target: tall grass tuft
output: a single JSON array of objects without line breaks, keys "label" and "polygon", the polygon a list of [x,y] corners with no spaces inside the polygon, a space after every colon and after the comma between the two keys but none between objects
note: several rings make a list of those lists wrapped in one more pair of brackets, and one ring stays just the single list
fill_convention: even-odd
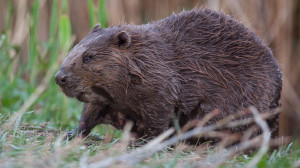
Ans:
[{"label": "tall grass tuft", "polygon": [[106,1],[104,0],[99,0],[98,3],[98,11],[97,9],[93,1],[94,0],[88,0],[88,10],[90,22],[90,28],[93,28],[96,24],[100,24],[102,28],[103,26],[104,28],[108,26],[108,19],[106,9]]},{"label": "tall grass tuft", "polygon": [[[59,1],[55,0],[51,1],[51,7],[49,29],[49,39],[46,41],[38,41],[38,34],[39,20],[41,9],[41,1],[35,0],[31,5],[29,9],[26,13],[29,17],[25,21],[26,23],[24,29],[29,31],[24,44],[17,45],[11,42],[11,35],[15,29],[12,26],[12,15],[17,11],[16,6],[12,4],[12,0],[8,2],[8,6],[5,29],[0,36],[0,68],[1,72],[0,79],[0,100],[3,107],[2,112],[2,116],[8,116],[20,110],[28,101],[33,94],[40,93],[36,96],[29,105],[25,110],[25,114],[22,118],[22,121],[37,123],[47,122],[51,125],[65,128],[70,126],[75,127],[81,107],[76,100],[72,100],[65,97],[59,90],[54,81],[54,74],[72,44],[71,27],[68,11],[68,0]],[[28,43],[28,53],[20,50],[22,45],[26,46]],[[38,89],[42,84],[47,86],[39,93]],[[2,120],[8,119],[8,117],[3,117]],[[45,79],[48,73],[49,79]],[[28,55],[28,60],[26,57]],[[47,83],[42,83],[46,81]]]}]

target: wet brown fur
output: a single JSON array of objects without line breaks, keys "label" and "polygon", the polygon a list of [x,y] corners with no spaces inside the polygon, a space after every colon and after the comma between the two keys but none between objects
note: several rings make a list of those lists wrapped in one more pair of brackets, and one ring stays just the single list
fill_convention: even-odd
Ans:
[{"label": "wet brown fur", "polygon": [[[135,121],[135,131],[140,135],[156,136],[169,128],[174,117],[178,119],[181,127],[189,121],[196,118],[200,119],[206,114],[215,109],[219,109],[223,112],[217,119],[209,121],[212,123],[221,118],[253,105],[261,112],[267,112],[279,106],[282,83],[282,76],[278,64],[269,48],[263,44],[262,40],[240,23],[226,15],[207,9],[197,9],[170,16],[165,19],[145,25],[124,25],[103,29],[97,26],[78,44],[71,50],[62,65],[57,75],[57,81],[63,75],[68,82],[61,87],[65,94],[71,97],[75,97],[79,100],[85,102],[79,127],[80,132],[85,131],[86,136],[96,124],[107,123],[121,129],[125,120],[129,119]],[[275,134],[278,130],[278,116],[269,122]],[[92,59],[85,64],[83,61],[86,56]]]}]

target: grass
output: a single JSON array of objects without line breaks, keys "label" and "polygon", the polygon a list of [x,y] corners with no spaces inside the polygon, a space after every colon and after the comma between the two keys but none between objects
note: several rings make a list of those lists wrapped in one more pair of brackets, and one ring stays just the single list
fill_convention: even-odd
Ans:
[{"label": "grass", "polygon": [[[125,146],[119,146],[122,144],[120,138],[115,138],[109,142],[105,142],[102,140],[100,135],[94,134],[83,141],[80,139],[75,139],[71,141],[66,140],[62,140],[62,136],[63,131],[45,124],[43,125],[34,125],[26,123],[20,123],[18,131],[14,135],[14,130],[9,130],[0,134],[0,161],[3,167],[80,167],[91,166],[92,163],[105,160],[110,157],[117,156],[132,150]],[[204,145],[199,147],[189,146],[182,144],[177,144],[176,146],[167,148],[160,152],[155,153],[152,157],[136,164],[134,167],[191,167],[196,166],[200,162],[207,166],[214,163],[212,158],[212,160],[207,159],[209,155],[215,152],[215,150]],[[274,151],[271,155],[265,155],[256,166],[260,168],[279,167],[291,167],[300,156],[300,149],[294,144],[292,143],[286,146],[282,146],[278,151]],[[244,167],[253,157],[245,154],[239,154],[221,164],[220,167]]]},{"label": "grass", "polygon": [[[51,8],[49,32],[49,37],[48,41],[38,41],[37,33],[40,1],[35,0],[30,8],[29,17],[25,20],[28,30],[28,59],[21,49],[20,43],[12,43],[12,15],[16,10],[13,5],[12,0],[9,0],[5,28],[0,37],[0,126],[0,167],[84,167],[101,160],[105,160],[113,156],[121,155],[133,151],[123,141],[126,134],[103,125],[94,130],[92,135],[85,140],[75,139],[70,141],[62,139],[63,133],[76,127],[81,113],[82,104],[73,99],[66,98],[55,83],[53,77],[59,66],[62,60],[70,48],[73,40],[72,34],[72,30],[68,13],[69,10],[67,0],[62,0],[60,9],[58,0],[51,1]],[[185,145],[180,143],[172,147],[168,147],[159,152],[155,152],[151,157],[145,160],[138,162],[134,167],[192,167],[201,162],[208,165],[214,162],[208,158],[217,150],[205,145],[195,147]],[[300,158],[300,151],[298,146],[293,143],[287,146],[283,146],[278,150],[269,155],[265,154],[256,166],[260,168],[269,167],[290,167]],[[88,10],[92,28],[98,21],[102,27],[107,27],[107,15],[105,9],[105,5],[106,1],[100,0],[98,7],[93,6],[93,0],[88,0]],[[239,154],[225,161],[220,167],[242,167],[252,159],[253,157],[245,154]],[[108,141],[107,137],[112,137]],[[106,139],[102,138],[106,135]]]}]

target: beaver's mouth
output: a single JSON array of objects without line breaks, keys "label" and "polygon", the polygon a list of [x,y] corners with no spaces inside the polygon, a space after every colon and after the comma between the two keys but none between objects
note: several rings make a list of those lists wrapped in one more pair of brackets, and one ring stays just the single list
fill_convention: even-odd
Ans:
[{"label": "beaver's mouth", "polygon": [[82,102],[88,102],[88,100],[84,92],[80,92],[76,97],[75,95],[76,99],[77,99]]},{"label": "beaver's mouth", "polygon": [[[98,103],[107,104],[108,102],[112,102],[113,99],[111,98],[110,94],[103,89],[98,87],[88,87],[82,90],[77,92],[79,94],[73,94],[72,98],[73,97],[74,97],[78,100],[82,102],[89,103]],[[71,97],[70,94],[69,96]]]},{"label": "beaver's mouth", "polygon": [[88,98],[90,97],[89,94],[91,94],[87,91],[86,90],[72,87],[61,87],[61,91],[68,97],[73,98],[75,98],[82,102],[89,102]]},{"label": "beaver's mouth", "polygon": [[110,94],[104,89],[100,87],[92,86],[94,87],[91,87],[92,92],[108,100],[112,101],[113,100]]},{"label": "beaver's mouth", "polygon": [[79,96],[75,93],[78,93],[73,89],[68,88],[68,89],[64,87],[60,87],[62,91],[66,96],[71,97],[75,97]]}]

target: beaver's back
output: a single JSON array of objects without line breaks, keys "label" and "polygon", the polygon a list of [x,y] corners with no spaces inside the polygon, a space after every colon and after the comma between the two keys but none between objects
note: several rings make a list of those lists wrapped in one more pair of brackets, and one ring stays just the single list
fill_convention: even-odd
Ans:
[{"label": "beaver's back", "polygon": [[237,110],[253,105],[257,107],[260,111],[267,111],[278,106],[279,102],[282,83],[282,76],[278,64],[269,48],[263,44],[262,40],[240,23],[224,14],[221,14],[208,9],[202,10],[198,10],[200,9],[181,13],[178,15],[173,15],[161,21],[154,23],[154,27],[159,27],[160,32],[167,42],[172,44],[174,52],[173,58],[167,58],[177,63],[174,67],[178,73],[178,78],[181,84],[180,89],[180,100],[178,106],[179,113],[188,114],[199,105],[203,113],[207,113],[216,108],[222,109],[224,115],[237,112]]}]

